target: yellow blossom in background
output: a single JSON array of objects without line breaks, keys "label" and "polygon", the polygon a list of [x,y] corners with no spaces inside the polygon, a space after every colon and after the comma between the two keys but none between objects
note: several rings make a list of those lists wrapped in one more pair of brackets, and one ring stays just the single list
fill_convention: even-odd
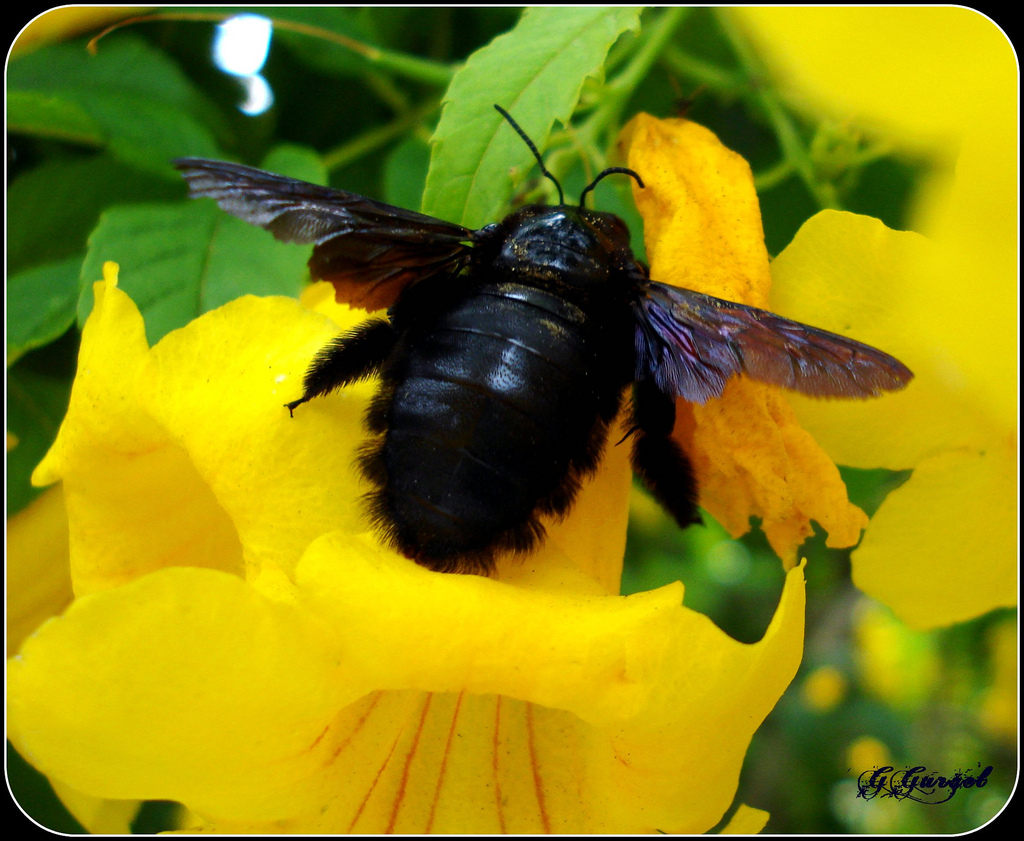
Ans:
[{"label": "yellow blossom in background", "polygon": [[[95,800],[179,800],[207,830],[226,832],[698,832],[712,827],[731,804],[749,738],[795,674],[802,650],[803,571],[790,571],[778,613],[761,643],[739,644],[682,604],[682,584],[625,597],[610,594],[604,579],[620,563],[624,515],[605,516],[609,498],[626,509],[627,457],[613,452],[562,528],[525,562],[504,564],[499,579],[433,573],[387,550],[361,528],[357,502],[361,487],[350,465],[371,386],[350,388],[312,404],[292,421],[281,405],[295,395],[308,360],[340,325],[290,299],[245,297],[211,312],[147,348],[141,316],[108,267],[84,335],[68,417],[35,480],[63,482],[76,601],[60,616],[41,625],[9,663],[9,733],[18,750],[86,813],[116,817]],[[346,319],[312,289],[305,303]],[[744,811],[738,825],[757,823],[763,813]],[[572,529],[593,534],[577,542]]]},{"label": "yellow blossom in background", "polygon": [[1015,102],[1007,98],[1007,57],[1014,56],[1008,39],[990,19],[969,8],[941,7],[877,8],[765,7],[731,10],[772,70],[772,77],[786,95],[806,102],[808,107],[840,117],[853,117],[868,127],[913,144],[916,149],[933,151],[961,139],[975,120],[1015,110]]},{"label": "yellow blossom in background", "polygon": [[857,778],[865,771],[873,770],[892,764],[893,759],[887,746],[875,737],[865,736],[856,739],[849,745],[846,758],[847,764],[851,771],[852,777]]},{"label": "yellow blossom in background", "polygon": [[95,6],[75,7],[54,8],[40,15],[30,22],[20,34],[12,48],[12,55],[20,55],[45,44],[65,40],[82,33],[89,33],[100,29],[121,19],[145,12],[150,7],[111,7]]},{"label": "yellow blossom in background", "polygon": [[869,600],[864,600],[857,611],[855,629],[856,652],[861,683],[872,694],[894,708],[908,710],[917,709],[933,692],[940,673],[940,663],[934,639],[930,633],[912,630],[894,616],[888,609]]},{"label": "yellow blossom in background", "polygon": [[1011,620],[1001,622],[990,629],[987,640],[992,670],[991,684],[984,694],[979,714],[980,723],[987,731],[1011,745],[1016,742],[1018,730],[1017,688],[1018,678],[1018,647],[1016,622]]},{"label": "yellow blossom in background", "polygon": [[839,464],[914,470],[912,477],[883,503],[853,558],[855,583],[916,628],[935,627],[972,618],[995,607],[1016,605],[1017,503],[1017,212],[1018,78],[1013,51],[1004,34],[990,21],[968,8],[745,9],[733,12],[771,65],[776,83],[820,110],[875,128],[896,145],[932,159],[936,174],[919,196],[912,226],[920,235],[888,230],[875,220],[828,212],[811,219],[773,265],[773,306],[784,315],[865,338],[901,358],[917,375],[907,391],[879,403],[850,405],[793,398],[799,418]]},{"label": "yellow blossom in background", "polygon": [[844,675],[837,669],[831,666],[825,666],[816,669],[807,676],[802,687],[802,695],[807,706],[819,713],[825,713],[835,708],[845,697],[847,690],[847,681]]}]

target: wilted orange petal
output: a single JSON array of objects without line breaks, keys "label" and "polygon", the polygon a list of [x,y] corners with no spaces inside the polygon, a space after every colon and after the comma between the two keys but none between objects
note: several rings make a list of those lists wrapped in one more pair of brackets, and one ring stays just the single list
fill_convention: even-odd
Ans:
[{"label": "wilted orange petal", "polygon": [[[796,561],[797,547],[812,533],[811,520],[817,521],[829,534],[829,546],[853,546],[867,522],[865,514],[848,502],[845,487],[834,464],[798,423],[782,391],[738,377],[729,382],[722,397],[703,406],[679,402],[676,436],[692,461],[700,492],[700,502],[734,537],[747,532],[751,516],[759,517],[771,545],[789,566]],[[709,130],[685,120],[657,120],[642,113],[625,128],[629,165],[640,173],[648,187],[633,191],[645,223],[645,238],[653,279],[766,309],[771,279],[757,198],[749,166],[739,155],[725,148]]]}]

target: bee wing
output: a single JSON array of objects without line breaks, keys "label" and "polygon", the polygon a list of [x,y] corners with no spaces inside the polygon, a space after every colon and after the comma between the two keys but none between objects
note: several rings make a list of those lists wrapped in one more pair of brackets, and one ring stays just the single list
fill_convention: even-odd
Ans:
[{"label": "bee wing", "polygon": [[195,158],[183,158],[173,161],[189,184],[190,197],[212,197],[225,212],[270,231],[279,241],[315,244],[309,265],[312,278],[333,282],[339,299],[372,311],[390,306],[408,285],[438,272],[456,270],[468,256],[474,232],[463,227],[351,193],[317,185],[233,163]]},{"label": "bee wing", "polygon": [[636,320],[636,380],[653,379],[662,392],[701,404],[721,394],[728,379],[741,372],[756,380],[818,397],[866,398],[902,388],[914,377],[911,371],[894,357],[860,342],[781,317],[770,312],[650,281],[643,296],[633,304]]}]

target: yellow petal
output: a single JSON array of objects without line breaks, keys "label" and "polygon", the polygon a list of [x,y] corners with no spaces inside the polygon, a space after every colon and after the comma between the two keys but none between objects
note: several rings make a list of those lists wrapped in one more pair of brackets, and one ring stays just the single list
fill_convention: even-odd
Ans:
[{"label": "yellow petal", "polygon": [[[776,283],[771,299],[780,314],[873,344],[900,358],[916,375],[905,391],[866,401],[820,401],[794,395],[791,402],[800,418],[838,463],[864,468],[883,467],[896,470],[910,468],[925,456],[970,442],[964,433],[982,421],[977,409],[963,396],[952,406],[948,378],[948,356],[936,353],[935,337],[927,337],[909,327],[913,313],[921,303],[920,289],[939,300],[953,296],[953,289],[933,288],[934,277],[929,271],[933,246],[919,234],[889,230],[878,219],[826,210],[806,221],[790,245],[773,261],[772,270]],[[981,440],[974,432],[975,444]]]},{"label": "yellow petal", "polygon": [[32,475],[33,484],[40,486],[51,484],[64,476],[77,454],[88,449],[93,441],[103,441],[107,449],[118,453],[138,451],[162,441],[161,431],[149,420],[130,396],[134,389],[134,381],[142,366],[148,350],[142,318],[136,306],[117,286],[117,264],[107,263],[104,267],[104,280],[94,284],[94,305],[83,331],[74,388],[69,402],[68,417],[75,417],[76,423],[64,423],[51,449]]},{"label": "yellow petal", "polygon": [[[953,259],[947,242],[932,242],[914,233],[893,231],[872,218],[826,211],[810,219],[772,266],[778,283],[772,299],[782,314],[865,339],[896,354],[915,371],[915,379],[905,391],[879,400],[845,404],[796,398],[792,402],[801,420],[837,462],[860,467],[915,468],[911,481],[892,493],[876,514],[862,545],[853,555],[855,583],[916,627],[932,627],[969,618],[996,607],[1015,603],[1017,494],[1010,466],[1017,462],[1012,423],[1006,420],[1006,408],[1016,397],[1015,357],[1004,344],[1017,331],[1007,322],[1015,316],[1015,287],[1006,271],[985,280],[984,307],[966,316],[961,298],[970,273]],[[998,381],[980,373],[988,359],[1003,378]]]},{"label": "yellow petal", "polygon": [[9,520],[7,526],[7,656],[17,651],[23,640],[48,618],[62,611],[73,600],[69,569],[68,524],[62,489],[58,487],[49,490],[27,507]]},{"label": "yellow petal", "polygon": [[644,220],[645,241],[652,279],[758,307],[766,307],[771,280],[759,206],[749,165],[741,156],[723,146],[710,130],[686,120],[659,120],[641,113],[624,128],[620,143],[628,148],[628,165],[641,174],[646,188],[633,190],[637,206]]},{"label": "yellow petal", "polygon": [[131,834],[131,823],[135,818],[141,805],[139,801],[131,800],[112,800],[93,797],[77,791],[58,780],[50,780],[51,784],[59,799],[80,824],[91,834]]},{"label": "yellow petal", "polygon": [[171,564],[238,566],[240,555],[232,528],[179,449],[138,403],[136,385],[149,353],[141,314],[129,298],[117,286],[116,264],[104,266],[106,281],[94,285],[95,307],[84,328],[76,377],[66,417],[52,447],[32,476],[34,484],[47,484],[62,479],[68,518],[71,576],[77,595],[119,584],[147,571]]},{"label": "yellow petal", "polygon": [[337,302],[333,284],[326,281],[317,281],[304,288],[300,296],[300,303],[305,307],[328,317],[338,326],[338,332],[351,330],[370,317],[384,317],[385,313],[381,312],[368,315],[366,311],[343,304]]},{"label": "yellow petal", "polygon": [[861,510],[848,502],[845,488],[835,464],[800,425],[786,398],[777,389],[748,381],[736,381],[727,386],[721,398],[704,406],[687,407],[693,413],[692,432],[681,418],[684,446],[697,475],[701,504],[735,537],[747,532],[751,515],[762,519],[761,527],[773,548],[789,567],[795,562],[797,547],[814,532],[809,522],[816,519],[828,533],[827,544],[836,548],[855,544],[868,520]]},{"label": "yellow petal", "polygon": [[[804,581],[802,566],[789,571],[776,615],[761,642],[744,646],[722,634],[705,616],[683,610],[678,631],[666,659],[666,668],[647,709],[631,721],[612,728],[612,746],[603,765],[600,792],[614,814],[621,811],[622,825],[642,815],[648,831],[659,830],[674,833],[702,833],[719,821],[731,802],[750,737],[787,687],[799,665],[803,649]],[[718,783],[708,787],[689,785],[694,768],[700,768],[702,777]]]},{"label": "yellow petal", "polygon": [[[676,622],[664,668],[656,674],[649,702],[628,720],[607,728],[584,724],[576,715],[502,695],[377,693],[362,702],[325,736],[341,754],[336,765],[344,780],[335,786],[338,796],[313,825],[300,820],[289,827],[296,831],[517,833],[522,832],[698,832],[715,825],[732,799],[748,739],[796,671],[802,645],[803,589],[801,570],[792,572],[776,619],[762,642],[750,647],[728,639],[704,617],[685,610],[674,612]],[[704,783],[698,791],[688,784],[686,769],[701,766]],[[524,672],[513,644],[505,667],[510,674]],[[224,831],[260,831],[258,825],[230,823],[219,826]],[[500,593],[501,585],[473,578],[474,586]],[[546,648],[572,644],[566,640],[544,643]]]},{"label": "yellow petal", "polygon": [[748,835],[760,833],[764,828],[770,816],[768,812],[751,807],[741,803],[737,810],[727,825],[721,830],[721,834],[741,834]]},{"label": "yellow petal", "polygon": [[576,596],[511,586],[482,577],[436,574],[378,546],[371,538],[354,541],[337,533],[313,543],[296,572],[299,587],[308,594],[307,608],[324,616],[324,626],[337,636],[337,644],[373,687],[384,689],[418,689],[439,692],[469,691],[478,694],[504,694],[572,712],[593,724],[632,716],[644,703],[652,674],[659,670],[664,651],[655,641],[667,637],[683,593],[680,583],[630,597]]},{"label": "yellow petal", "polygon": [[93,592],[170,565],[205,566],[240,572],[247,551],[288,572],[312,539],[337,527],[355,527],[361,520],[353,461],[362,435],[360,421],[370,385],[356,386],[303,408],[291,420],[283,404],[301,393],[301,378],[313,355],[339,331],[333,323],[285,298],[245,298],[202,317],[147,349],[141,316],[131,300],[116,287],[116,271],[96,288],[96,306],[86,325],[69,410],[56,441],[33,476],[37,484],[63,479],[69,519],[72,576],[77,594]]},{"label": "yellow petal", "polygon": [[853,556],[853,581],[860,588],[891,607],[903,621],[915,628],[931,628],[966,620],[996,607],[1016,605],[1016,562],[1017,548],[1016,445],[1009,441],[1005,447],[994,446],[982,452],[966,450],[947,453],[920,462],[910,479],[889,497],[873,518],[872,526]]},{"label": "yellow petal", "polygon": [[138,386],[140,402],[173,440],[238,533],[250,573],[256,573],[254,557],[290,572],[311,540],[335,528],[360,528],[361,512],[357,504],[360,489],[354,463],[362,438],[361,418],[372,387],[364,382],[299,407],[291,418],[283,404],[301,395],[301,379],[313,356],[338,332],[337,325],[285,298],[256,298],[248,295],[207,314],[168,335],[153,348]]},{"label": "yellow petal", "polygon": [[[771,545],[789,566],[795,563],[798,546],[812,533],[811,520],[819,522],[829,534],[829,546],[853,546],[866,522],[865,514],[847,501],[845,487],[834,464],[798,423],[781,391],[740,378],[729,381],[721,398],[701,405],[680,403],[675,434],[692,461],[702,504],[734,537],[747,532],[751,516],[759,517]],[[766,307],[771,279],[757,199],[748,165],[741,157],[722,146],[710,131],[681,119],[660,121],[641,114],[628,125],[623,137],[629,144],[629,165],[640,173],[648,186],[634,193],[645,222],[645,237],[653,279],[754,306]]]},{"label": "yellow petal", "polygon": [[[432,574],[365,541],[348,546],[332,535],[313,545],[299,566],[298,603],[269,600],[235,577],[211,570],[170,568],[80,600],[28,641],[9,669],[9,727],[14,744],[37,768],[94,797],[178,799],[221,832],[548,832],[702,831],[716,824],[732,800],[748,739],[792,678],[802,651],[803,570],[790,573],[777,616],[760,644],[744,645],[731,640],[704,617],[678,606],[679,585],[641,596],[565,599],[477,577]],[[417,686],[365,693],[370,682],[448,684],[441,695]],[[703,784],[694,788],[690,771],[700,766]],[[575,713],[526,698],[573,706]],[[430,657],[434,670],[416,660]]]},{"label": "yellow petal", "polygon": [[269,820],[307,811],[323,796],[303,784],[325,759],[311,749],[334,712],[357,697],[318,628],[291,605],[268,601],[235,576],[212,570],[173,567],[77,600],[64,615],[45,624],[9,664],[9,730],[19,752],[44,773],[92,796],[119,799],[173,799],[215,814],[239,810]]}]

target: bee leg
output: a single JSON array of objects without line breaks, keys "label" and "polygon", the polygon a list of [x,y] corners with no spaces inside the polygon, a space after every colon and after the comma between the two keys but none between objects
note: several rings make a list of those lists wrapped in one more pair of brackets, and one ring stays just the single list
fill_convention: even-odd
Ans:
[{"label": "bee leg", "polygon": [[650,379],[635,383],[632,410],[632,431],[636,432],[633,445],[632,464],[634,470],[654,496],[682,528],[701,521],[697,506],[697,488],[690,463],[680,447],[671,436],[675,421],[676,412],[674,398],[664,394]]},{"label": "bee leg", "polygon": [[339,335],[318,352],[306,373],[303,382],[304,392],[300,398],[285,405],[291,415],[296,407],[316,397],[325,395],[341,387],[369,376],[377,371],[389,355],[398,336],[389,322],[378,319],[373,319],[365,322],[346,334]]}]

